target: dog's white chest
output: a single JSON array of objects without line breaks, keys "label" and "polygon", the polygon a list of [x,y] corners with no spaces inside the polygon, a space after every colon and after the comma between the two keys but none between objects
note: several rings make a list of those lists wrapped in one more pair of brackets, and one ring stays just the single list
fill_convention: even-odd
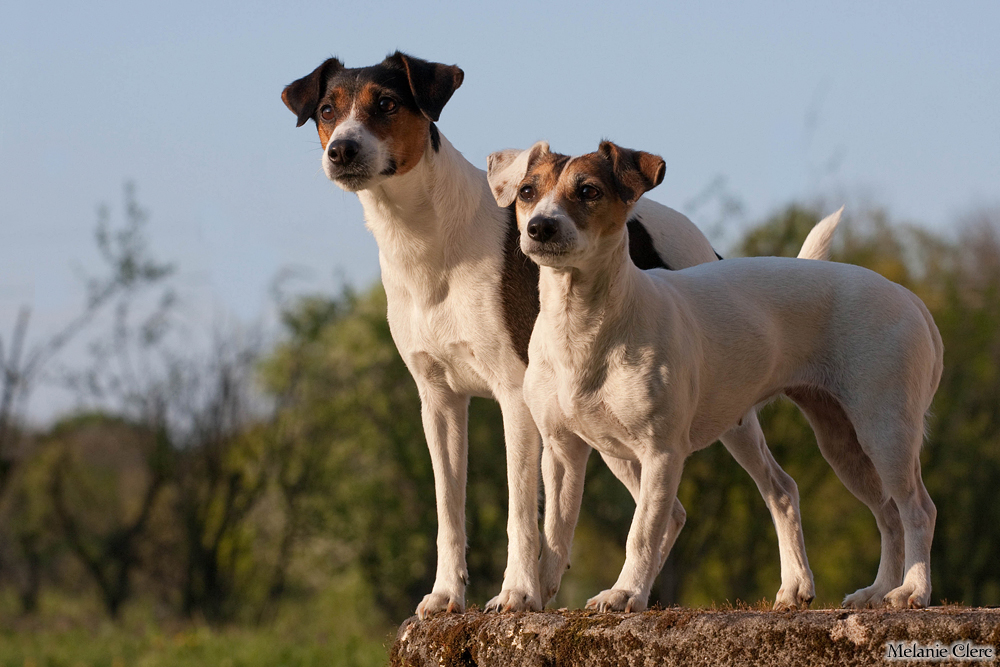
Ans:
[{"label": "dog's white chest", "polygon": [[397,347],[415,375],[429,371],[423,370],[429,363],[433,368],[432,373],[444,375],[443,379],[450,389],[458,393],[489,397],[494,394],[494,387],[504,368],[510,365],[510,361],[502,358],[504,351],[494,336],[484,336],[482,331],[490,331],[490,320],[496,319],[481,297],[477,300],[459,291],[451,290],[439,301],[431,305],[424,300],[416,299],[409,289],[401,288],[393,289],[387,285],[389,323]]},{"label": "dog's white chest", "polygon": [[528,403],[546,404],[546,422],[570,430],[603,454],[630,460],[638,459],[654,425],[651,418],[652,404],[650,385],[661,381],[648,376],[652,368],[639,369],[631,365],[624,367],[612,366],[596,381],[556,370],[554,365],[532,360],[525,383]]}]

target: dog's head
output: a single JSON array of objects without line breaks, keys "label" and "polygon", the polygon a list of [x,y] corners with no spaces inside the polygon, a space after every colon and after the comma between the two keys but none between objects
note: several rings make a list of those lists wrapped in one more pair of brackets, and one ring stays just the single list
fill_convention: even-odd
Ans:
[{"label": "dog's head", "polygon": [[593,257],[620,242],[630,209],[642,194],[662,182],[666,165],[659,156],[620,147],[608,141],[603,141],[596,152],[574,157],[551,152],[547,143],[539,142],[526,151],[508,150],[490,154],[488,161],[488,180],[498,204],[505,207],[515,202],[522,251],[541,265],[559,267],[582,267]]},{"label": "dog's head", "polygon": [[315,121],[324,150],[323,169],[329,178],[348,191],[367,189],[394,175],[406,173],[420,161],[428,147],[437,150],[439,139],[434,123],[452,94],[462,83],[465,74],[460,68],[426,61],[396,52],[377,65],[361,68],[347,68],[336,58],[328,59],[307,76],[287,85],[282,94],[282,100],[297,117],[299,127],[311,119]]}]

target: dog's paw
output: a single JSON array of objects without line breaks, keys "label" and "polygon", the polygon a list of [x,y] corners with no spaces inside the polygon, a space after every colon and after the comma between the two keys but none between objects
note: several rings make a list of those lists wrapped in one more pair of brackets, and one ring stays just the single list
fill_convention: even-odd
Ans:
[{"label": "dog's paw", "polygon": [[804,579],[786,586],[782,586],[777,593],[773,609],[776,611],[797,610],[806,610],[815,597],[815,592],[814,585],[811,579]]},{"label": "dog's paw", "polygon": [[489,601],[486,606],[486,611],[501,612],[534,611],[540,611],[542,607],[541,601],[537,595],[524,590],[514,589],[501,590],[501,593]]},{"label": "dog's paw", "polygon": [[847,595],[842,602],[842,607],[847,608],[860,609],[882,607],[885,603],[884,598],[888,591],[881,586],[873,584],[873,585],[859,590],[854,593]]},{"label": "dog's paw", "polygon": [[440,612],[455,613],[462,613],[465,609],[464,596],[459,594],[451,593],[444,593],[432,592],[424,597],[416,610],[416,614],[420,620],[426,619],[429,615]]},{"label": "dog's paw", "polygon": [[896,609],[918,609],[926,607],[929,601],[930,591],[917,590],[922,587],[912,584],[907,584],[906,582],[901,586],[894,589],[884,596],[884,602],[888,607]]},{"label": "dog's paw", "polygon": [[602,612],[615,611],[638,612],[646,610],[646,600],[641,598],[638,594],[630,591],[618,589],[611,589],[602,592],[587,601],[586,608]]}]

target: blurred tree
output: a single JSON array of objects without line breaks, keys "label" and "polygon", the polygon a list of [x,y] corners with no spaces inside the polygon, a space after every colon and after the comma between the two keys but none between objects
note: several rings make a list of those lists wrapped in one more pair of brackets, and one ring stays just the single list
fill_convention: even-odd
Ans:
[{"label": "blurred tree", "polygon": [[68,546],[84,565],[98,587],[105,607],[111,617],[116,618],[124,602],[130,597],[132,576],[140,564],[140,541],[144,539],[154,506],[168,477],[170,461],[169,443],[164,432],[151,430],[101,415],[84,415],[57,425],[47,446],[56,450],[56,461],[51,473],[51,494],[54,513],[64,533]]},{"label": "blurred tree", "polygon": [[967,220],[962,228],[951,261],[934,263],[926,278],[929,293],[926,297],[945,343],[945,368],[932,411],[929,435],[922,457],[925,483],[939,510],[932,550],[932,574],[935,597],[973,605],[1000,605],[1000,506],[995,497],[1000,484],[1000,210],[984,210]]},{"label": "blurred tree", "polygon": [[[178,613],[219,623],[277,619],[279,608],[310,608],[317,601],[363,596],[377,617],[401,621],[433,584],[435,516],[432,470],[422,432],[417,390],[392,342],[381,288],[329,297],[305,297],[282,303],[284,338],[265,354],[258,336],[219,330],[209,350],[176,333],[169,289],[154,304],[140,288],[158,282],[168,270],[155,262],[126,258],[149,257],[140,235],[98,234],[122,286],[102,303],[113,315],[93,341],[93,364],[66,377],[85,405],[102,413],[63,420],[49,434],[22,430],[17,418],[6,420],[6,491],[0,499],[0,552],[7,584],[15,583],[24,609],[34,608],[42,581],[76,596],[81,578],[93,581],[112,615],[134,595],[155,595]],[[923,476],[939,511],[933,558],[934,595],[975,604],[1000,604],[1000,515],[992,497],[1000,476],[1000,213],[986,210],[952,239],[893,223],[876,210],[843,223],[836,236],[835,259],[869,266],[913,290],[928,303],[945,341],[945,369],[923,454]],[[778,552],[771,519],[751,479],[718,444],[688,460],[679,493],[689,519],[654,589],[653,602],[695,605],[772,597],[779,585]],[[838,604],[843,595],[872,582],[879,560],[879,538],[871,513],[847,491],[823,459],[807,424],[792,403],[780,399],[762,409],[761,420],[775,457],[799,484],[806,540],[820,604]],[[500,588],[505,561],[506,483],[502,424],[496,403],[478,399],[471,402],[468,501],[470,603],[483,602]],[[615,580],[634,507],[627,492],[595,455],[590,464],[572,565],[555,604],[577,606]],[[735,254],[794,254],[819,215],[809,207],[791,206],[749,231]],[[26,314],[2,354],[7,392],[24,386]]]},{"label": "blurred tree", "polygon": [[143,231],[149,215],[136,201],[134,184],[128,182],[124,188],[124,225],[117,230],[110,227],[110,209],[105,205],[99,207],[95,238],[101,258],[105,265],[105,274],[87,279],[87,297],[79,312],[52,335],[28,348],[27,335],[31,309],[26,305],[20,310],[8,347],[0,337],[0,496],[4,490],[17,454],[14,449],[19,433],[17,423],[26,407],[30,394],[46,367],[62,349],[79,335],[106,306],[114,302],[125,303],[135,299],[141,291],[171,274],[174,267],[151,258]]},{"label": "blurred tree", "polygon": [[[124,221],[121,227],[112,229],[110,208],[104,204],[99,208],[95,236],[96,244],[104,266],[101,274],[86,280],[86,299],[79,312],[54,333],[32,345],[28,345],[28,331],[31,309],[26,305],[20,310],[8,346],[0,337],[0,506],[11,505],[1,510],[11,517],[0,529],[0,541],[5,547],[0,550],[0,577],[13,574],[24,611],[32,611],[36,606],[41,584],[43,552],[47,551],[38,520],[40,507],[49,507],[41,498],[34,486],[21,486],[9,500],[5,492],[17,464],[40,455],[34,449],[37,440],[26,436],[21,424],[31,394],[59,353],[86,330],[99,315],[115,303],[121,309],[145,296],[149,288],[158,284],[173,272],[173,267],[154,258],[148,249],[145,233],[148,214],[137,202],[134,184],[126,183],[124,187]],[[32,480],[34,474],[27,474],[21,482]],[[30,488],[32,496],[24,495]]]}]

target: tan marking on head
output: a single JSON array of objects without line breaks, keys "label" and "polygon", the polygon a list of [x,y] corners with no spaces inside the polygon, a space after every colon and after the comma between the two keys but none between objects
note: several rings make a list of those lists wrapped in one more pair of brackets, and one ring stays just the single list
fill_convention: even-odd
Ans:
[{"label": "tan marking on head", "polygon": [[[353,101],[349,93],[340,86],[331,88],[320,102],[317,109],[317,129],[322,145],[326,147],[337,125],[349,116]],[[334,108],[334,116],[332,120],[323,119],[321,115],[321,109],[328,105]]]},{"label": "tan marking on head", "polygon": [[[602,236],[619,233],[626,223],[631,206],[618,195],[618,186],[609,162],[596,153],[591,153],[572,159],[561,174],[558,186],[558,199],[560,203],[581,230],[593,230],[598,236]],[[601,193],[596,199],[590,200],[584,197],[586,187],[595,188]]]},{"label": "tan marking on head", "polygon": [[389,114],[379,112],[378,104],[382,97],[397,98],[377,83],[367,83],[353,97],[343,89],[333,88],[324,104],[331,104],[337,113],[334,122],[317,124],[324,147],[338,124],[353,112],[355,119],[363,125],[376,137],[387,145],[391,156],[396,166],[395,174],[405,174],[420,161],[429,143],[430,121],[422,114],[412,110],[399,101],[394,112]]},{"label": "tan marking on head", "polygon": [[392,121],[380,137],[385,139],[389,145],[390,153],[396,165],[396,175],[405,173],[417,165],[422,158],[429,144],[430,130],[430,122],[422,113],[416,113],[405,107],[400,106],[392,116]]},{"label": "tan marking on head", "polygon": [[543,199],[556,188],[559,180],[560,173],[570,158],[565,155],[546,151],[536,154],[529,160],[525,175],[518,187],[518,192],[524,185],[531,185],[535,191],[534,197],[529,201],[525,201],[521,196],[517,196],[517,218],[519,227],[527,221],[538,202]]},{"label": "tan marking on head", "polygon": [[[518,198],[519,225],[529,217],[537,201],[553,193],[555,203],[565,210],[579,230],[584,233],[595,233],[600,236],[615,233],[625,225],[630,207],[619,195],[615,177],[609,162],[596,152],[573,158],[553,152],[540,157],[530,165],[522,184],[531,184],[535,189],[534,201],[525,202]],[[596,188],[600,195],[592,200],[584,198],[583,193],[584,186]]]}]

